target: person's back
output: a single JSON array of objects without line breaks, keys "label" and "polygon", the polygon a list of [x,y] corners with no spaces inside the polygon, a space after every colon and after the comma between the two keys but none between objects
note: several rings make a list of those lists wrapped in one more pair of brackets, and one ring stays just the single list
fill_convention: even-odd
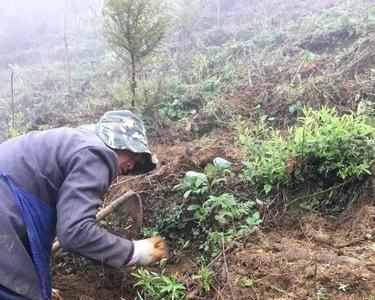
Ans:
[{"label": "person's back", "polygon": [[[85,130],[66,128],[60,128],[44,131],[35,131],[0,144],[0,174],[7,174],[21,188],[54,207],[58,206],[57,213],[57,234],[60,241],[65,248],[111,265],[121,266],[126,258],[123,249],[130,248],[129,242],[119,241],[119,237],[112,237],[111,245],[117,245],[117,250],[113,251],[106,249],[105,255],[96,249],[105,245],[100,241],[91,245],[90,252],[87,248],[87,244],[94,239],[106,238],[106,232],[96,232],[100,229],[95,224],[95,215],[104,193],[116,175],[117,167],[117,159],[115,153],[109,148],[93,133]],[[30,255],[30,247],[26,230],[19,208],[14,200],[9,187],[4,181],[0,180],[0,210],[1,214],[0,223],[0,252],[2,256],[0,263],[0,284],[22,295],[27,295],[32,299],[41,299],[40,291],[34,287],[38,285],[38,279]],[[90,190],[91,197],[82,194],[85,189]],[[75,238],[79,234],[81,238]]]},{"label": "person's back", "polygon": [[53,293],[48,266],[53,240],[56,236],[64,249],[94,260],[104,265],[117,268],[128,265],[139,264],[150,264],[167,256],[167,248],[165,242],[161,237],[156,237],[133,241],[112,234],[96,224],[96,214],[102,203],[104,194],[115,177],[120,174],[128,174],[132,171],[145,173],[157,167],[148,146],[144,124],[131,111],[108,111],[97,124],[80,129],[63,128],[32,132],[0,144],[0,299],[15,300],[25,299],[38,300],[50,300]]},{"label": "person's back", "polygon": [[[9,174],[18,185],[42,200],[55,206],[58,196],[58,192],[67,175],[71,170],[70,169],[81,154],[86,156],[90,151],[95,153],[103,158],[103,163],[107,165],[106,170],[96,170],[101,172],[105,171],[108,184],[112,181],[115,175],[116,165],[116,158],[114,152],[109,149],[95,134],[88,131],[72,128],[58,128],[45,131],[34,131],[20,137],[12,139],[4,143],[0,144],[0,171]],[[111,169],[111,175],[107,170]]]}]

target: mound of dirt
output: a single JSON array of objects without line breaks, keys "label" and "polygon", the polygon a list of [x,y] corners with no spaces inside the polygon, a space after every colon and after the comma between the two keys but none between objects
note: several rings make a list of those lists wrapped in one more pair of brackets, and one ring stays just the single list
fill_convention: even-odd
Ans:
[{"label": "mound of dirt", "polygon": [[316,33],[309,35],[304,38],[298,43],[298,47],[309,51],[318,54],[328,53],[332,53],[338,48],[344,47],[354,42],[357,38],[356,34],[347,30],[347,29],[343,28],[332,32]]}]

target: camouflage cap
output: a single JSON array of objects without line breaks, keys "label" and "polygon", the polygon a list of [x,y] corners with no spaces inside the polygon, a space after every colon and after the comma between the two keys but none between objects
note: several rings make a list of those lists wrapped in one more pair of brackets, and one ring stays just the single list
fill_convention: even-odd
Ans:
[{"label": "camouflage cap", "polygon": [[[127,110],[118,110],[106,112],[95,126],[95,132],[100,139],[110,148],[118,150],[128,150],[137,153],[143,154],[145,159],[142,165],[139,161],[135,164],[134,168],[130,173],[136,174],[149,172],[155,168],[157,164],[157,159],[152,154],[148,148],[148,144],[145,127],[142,121],[133,113]],[[88,126],[85,128],[91,130]]]}]

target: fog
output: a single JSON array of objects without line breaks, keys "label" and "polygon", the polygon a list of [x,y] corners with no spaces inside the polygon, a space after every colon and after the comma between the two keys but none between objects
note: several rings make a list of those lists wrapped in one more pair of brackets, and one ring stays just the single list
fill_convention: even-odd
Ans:
[{"label": "fog", "polygon": [[[61,0],[11,0],[13,1],[0,0],[0,57],[0,67],[4,68],[9,64],[29,62],[27,57],[32,56],[37,60],[34,54],[24,52],[30,49],[45,48],[49,48],[63,43],[64,31],[64,21],[65,1]],[[88,30],[92,31],[94,27],[98,25],[102,0],[86,0],[72,1],[66,0],[67,10],[67,32],[70,39],[76,38]],[[86,22],[91,22],[90,27]]]}]

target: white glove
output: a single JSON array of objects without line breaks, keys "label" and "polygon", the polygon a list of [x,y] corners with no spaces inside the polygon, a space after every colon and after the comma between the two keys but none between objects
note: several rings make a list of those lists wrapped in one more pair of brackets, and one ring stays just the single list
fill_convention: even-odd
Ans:
[{"label": "white glove", "polygon": [[146,239],[133,241],[134,248],[134,252],[132,257],[130,261],[126,264],[129,266],[134,264],[147,265],[154,263],[162,259],[167,257],[168,251],[167,246],[165,240],[161,237],[155,237]]},{"label": "white glove", "polygon": [[56,289],[52,289],[52,300],[63,300],[63,298],[60,294],[60,291]]}]

